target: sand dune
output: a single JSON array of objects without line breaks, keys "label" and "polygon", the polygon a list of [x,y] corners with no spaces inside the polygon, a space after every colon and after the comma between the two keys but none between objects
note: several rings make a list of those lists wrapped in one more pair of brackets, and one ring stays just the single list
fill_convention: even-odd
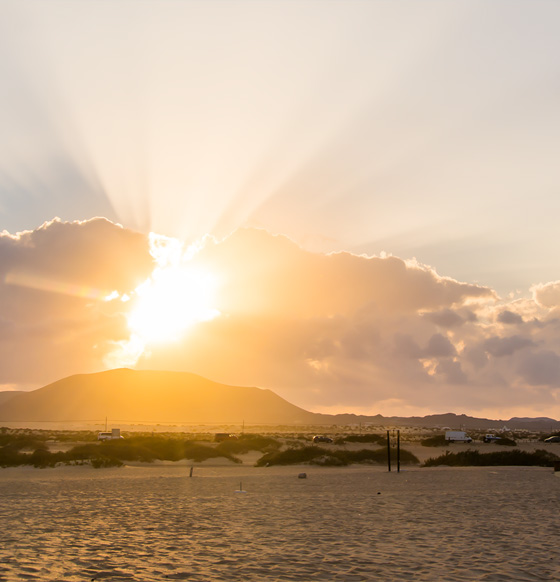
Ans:
[{"label": "sand dune", "polygon": [[[195,581],[230,580],[356,581],[387,580],[512,581],[559,580],[558,515],[560,480],[549,468],[408,468],[396,474],[379,467],[328,468],[225,466],[207,464],[195,467],[193,479],[184,465],[131,467],[95,471],[88,467],[64,467],[53,470],[9,469],[0,470],[0,492],[3,498],[0,555],[0,580],[52,580],[74,582],[87,580],[134,581],[187,580]],[[301,469],[307,471],[308,479],[296,478]],[[241,481],[246,494],[235,494]]]}]

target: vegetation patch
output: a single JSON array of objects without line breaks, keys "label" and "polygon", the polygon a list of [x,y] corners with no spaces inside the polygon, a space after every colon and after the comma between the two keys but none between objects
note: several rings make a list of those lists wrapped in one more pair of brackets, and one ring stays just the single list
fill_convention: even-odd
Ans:
[{"label": "vegetation patch", "polygon": [[221,452],[228,455],[249,453],[249,451],[272,452],[279,450],[282,445],[280,441],[271,437],[262,436],[257,434],[245,434],[236,439],[227,440],[220,442],[216,449]]},{"label": "vegetation patch", "polygon": [[113,457],[109,457],[102,455],[91,459],[91,465],[95,468],[101,468],[118,467],[123,465],[122,461]]},{"label": "vegetation patch", "polygon": [[256,466],[287,465],[306,463],[329,452],[322,447],[312,446],[304,446],[306,447],[294,448],[289,448],[282,451],[267,453],[257,461]]},{"label": "vegetation patch", "polygon": [[517,446],[517,442],[514,440],[510,438],[506,437],[501,437],[497,440],[493,441],[493,445],[494,444],[505,446]]},{"label": "vegetation patch", "polygon": [[336,439],[337,444],[341,444],[345,442],[366,443],[373,443],[386,446],[387,444],[387,440],[385,436],[377,434],[363,434],[359,435],[349,435],[342,437]]},{"label": "vegetation patch", "polygon": [[[314,464],[326,466],[341,466],[359,463],[378,464],[385,464],[387,460],[387,449],[364,449],[357,451],[338,451],[315,446],[309,446],[301,448],[290,448],[282,451],[266,454],[257,461],[256,466],[288,465],[297,464]],[[400,461],[404,464],[419,464],[417,457],[408,451],[401,449],[400,454]],[[396,449],[391,449],[391,460],[396,463],[397,459]]]},{"label": "vegetation patch", "polygon": [[436,435],[431,437],[421,440],[420,445],[428,447],[432,447],[449,446],[449,441],[445,440],[445,435]]},{"label": "vegetation patch", "polygon": [[233,462],[240,463],[238,459],[231,454],[217,448],[179,439],[141,436],[128,439],[117,439],[99,443],[87,443],[75,446],[66,452],[51,453],[42,442],[32,453],[23,453],[19,449],[29,445],[28,441],[17,440],[0,447],[0,467],[8,467],[26,465],[31,465],[35,467],[53,467],[60,463],[76,465],[87,461],[97,468],[122,465],[124,461],[152,462],[156,460],[163,460],[176,461],[184,459],[200,462],[211,458],[224,457]]},{"label": "vegetation patch", "polygon": [[529,452],[517,450],[501,451],[486,453],[481,453],[477,450],[470,450],[454,453],[446,452],[445,454],[435,458],[428,459],[422,466],[426,467],[439,466],[443,465],[448,466],[545,466],[549,467],[554,465],[555,462],[560,461],[560,457],[548,451],[540,449],[533,452]]}]

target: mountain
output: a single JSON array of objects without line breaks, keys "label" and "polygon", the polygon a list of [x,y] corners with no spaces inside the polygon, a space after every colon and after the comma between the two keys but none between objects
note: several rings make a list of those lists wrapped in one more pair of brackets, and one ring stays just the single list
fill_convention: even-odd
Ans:
[{"label": "mountain", "polygon": [[402,427],[412,427],[441,428],[448,427],[452,429],[469,430],[497,430],[505,428],[512,429],[523,429],[531,431],[546,431],[551,432],[560,431],[560,422],[546,417],[520,419],[515,417],[508,420],[471,417],[464,414],[446,413],[442,414],[429,415],[422,417],[384,417],[380,415],[372,416],[360,416],[352,414],[345,414],[333,415],[330,422],[325,424],[373,424],[381,426]]},{"label": "mountain", "polygon": [[18,391],[1,391],[0,394],[0,405],[9,400],[15,396],[20,394],[24,394],[26,392]]},{"label": "mountain", "polygon": [[71,376],[36,390],[22,393],[0,404],[0,421],[80,421],[101,420],[107,417],[113,421],[209,424],[239,423],[260,424],[308,424],[313,418],[313,414],[287,402],[269,390],[250,387],[235,387],[219,384],[193,374],[180,372],[137,371],[126,368],[97,373]]},{"label": "mountain", "polygon": [[309,412],[288,402],[270,390],[253,387],[237,387],[220,384],[191,373],[118,369],[97,373],[71,376],[30,392],[0,392],[0,422],[30,422],[53,421],[60,422],[99,421],[109,417],[112,422],[144,423],[217,424],[319,425],[371,425],[389,427],[405,426],[462,429],[497,430],[506,426],[511,429],[522,429],[551,432],[560,430],[560,422],[549,418],[512,418],[508,420],[494,420],[450,413],[416,417],[390,417],[347,414],[329,415]]}]

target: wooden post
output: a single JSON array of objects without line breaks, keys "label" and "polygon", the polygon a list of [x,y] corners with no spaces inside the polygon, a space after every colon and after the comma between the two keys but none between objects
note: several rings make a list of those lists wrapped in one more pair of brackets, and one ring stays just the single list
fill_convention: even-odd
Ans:
[{"label": "wooden post", "polygon": [[390,432],[391,431],[387,430],[387,455],[388,467],[388,471],[391,472],[391,460],[390,441]]},{"label": "wooden post", "polygon": [[400,430],[401,429],[397,430],[397,471],[400,472]]}]

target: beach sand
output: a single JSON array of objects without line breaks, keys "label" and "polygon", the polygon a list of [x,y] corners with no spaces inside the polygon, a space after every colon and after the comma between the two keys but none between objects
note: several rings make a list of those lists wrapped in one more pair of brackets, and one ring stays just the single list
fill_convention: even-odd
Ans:
[{"label": "beach sand", "polygon": [[[560,479],[550,467],[433,468],[403,467],[400,473],[382,467],[360,466],[325,468],[305,466],[256,468],[248,464],[206,463],[194,466],[193,477],[189,477],[190,464],[160,464],[97,470],[87,467],[61,467],[54,469],[13,468],[0,470],[1,513],[0,580],[114,581],[213,580],[275,581],[403,581],[515,581],[560,580]],[[307,479],[298,479],[299,472],[307,472]]]}]

